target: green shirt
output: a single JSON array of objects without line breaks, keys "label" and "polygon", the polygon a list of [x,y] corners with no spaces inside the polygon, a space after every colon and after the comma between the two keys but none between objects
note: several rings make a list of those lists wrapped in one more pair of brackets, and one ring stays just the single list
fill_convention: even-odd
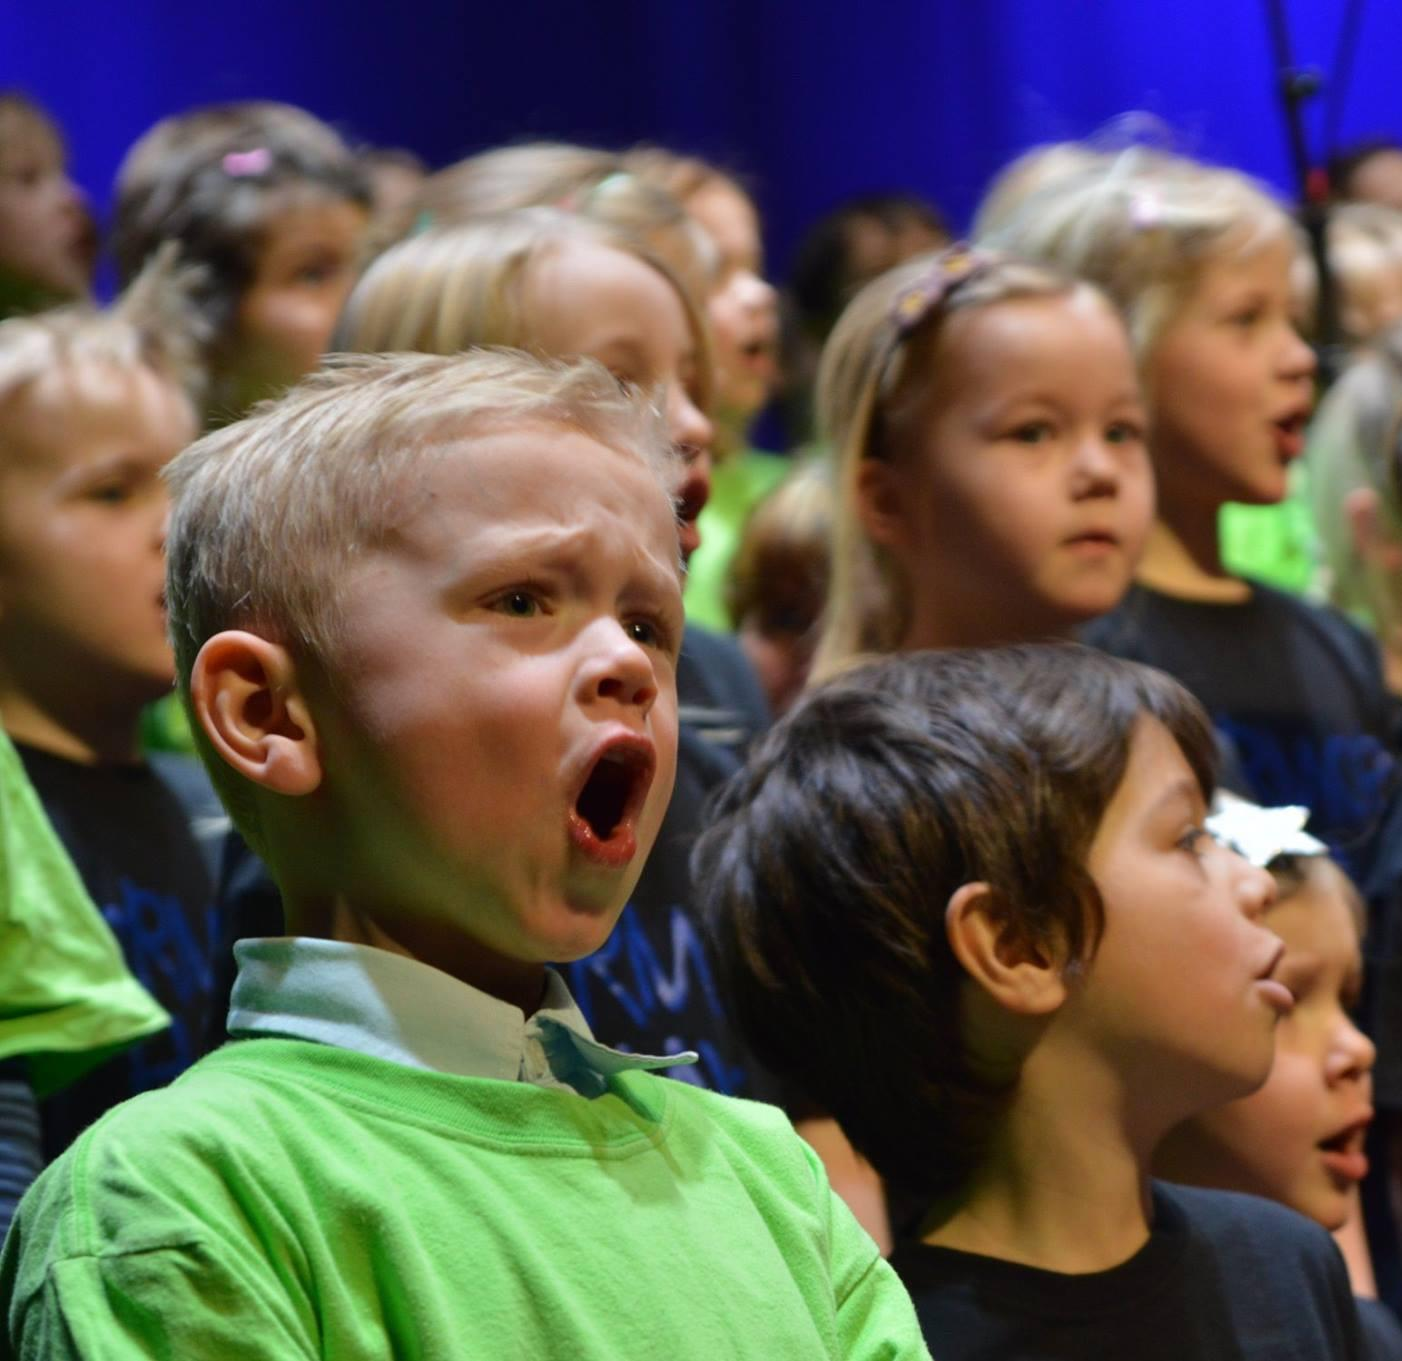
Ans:
[{"label": "green shirt", "polygon": [[1224,504],[1219,513],[1219,540],[1223,563],[1232,574],[1261,581],[1294,595],[1308,595],[1316,583],[1319,559],[1318,539],[1310,503],[1309,470],[1303,461],[1290,468],[1289,491],[1283,502],[1267,505]]},{"label": "green shirt", "polygon": [[[775,1108],[725,1098],[633,1068],[607,1074],[598,1098],[528,1081],[463,1076],[303,1039],[237,1040],[199,1062],[168,1088],[138,1097],[109,1113],[43,1174],[23,1204],[0,1263],[13,1355],[28,1361],[170,1357],[186,1361],[421,1358],[425,1361],[686,1358],[926,1357],[909,1297],[827,1184],[819,1162]],[[327,998],[321,1012],[382,1041],[391,1030],[423,1063],[422,1018],[368,1014],[362,992]],[[441,1030],[468,1013],[450,998]]]},{"label": "green shirt", "polygon": [[0,1059],[27,1057],[31,1084],[39,1096],[50,1094],[111,1053],[170,1024],[169,1016],[127,970],[119,943],[86,892],[77,871],[51,827],[12,743],[0,730]]},{"label": "green shirt", "polygon": [[710,495],[697,523],[701,541],[688,564],[684,601],[688,620],[703,627],[728,633],[733,629],[725,603],[726,582],[749,513],[769,492],[773,491],[795,465],[790,459],[756,450],[746,450],[718,463],[713,470]]}]

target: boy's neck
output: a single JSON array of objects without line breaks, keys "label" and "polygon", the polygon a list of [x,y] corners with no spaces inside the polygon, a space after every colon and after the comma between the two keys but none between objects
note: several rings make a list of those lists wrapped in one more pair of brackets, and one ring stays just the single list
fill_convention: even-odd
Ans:
[{"label": "boy's neck", "polygon": [[90,709],[84,712],[62,713],[55,708],[47,708],[18,692],[0,690],[0,723],[13,741],[80,764],[138,764],[142,760],[139,714],[117,717]]},{"label": "boy's neck", "polygon": [[1196,601],[1236,603],[1250,598],[1250,585],[1228,572],[1221,559],[1218,525],[1219,506],[1199,503],[1176,505],[1161,498],[1158,517],[1153,524],[1135,577],[1139,584],[1170,596]]},{"label": "boy's neck", "polygon": [[360,944],[426,963],[487,995],[519,1008],[528,1019],[538,1010],[545,992],[545,965],[505,959],[454,932],[419,932],[408,922],[396,922],[393,933],[380,924],[379,915],[352,904],[343,896],[306,895],[283,885],[282,892],[287,934]]},{"label": "boy's neck", "polygon": [[1132,1130],[1126,1122],[1122,1104],[1110,1091],[1111,1083],[1071,1075],[1069,1081],[1038,1080],[1033,1061],[1024,1067],[1011,1107],[985,1161],[959,1198],[935,1209],[924,1242],[1068,1275],[1106,1271],[1125,1262],[1145,1245],[1151,1228],[1148,1158],[1156,1137]]}]

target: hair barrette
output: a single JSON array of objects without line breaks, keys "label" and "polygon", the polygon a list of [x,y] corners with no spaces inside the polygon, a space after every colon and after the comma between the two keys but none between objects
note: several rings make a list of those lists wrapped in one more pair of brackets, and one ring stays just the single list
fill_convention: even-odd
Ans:
[{"label": "hair barrette", "polygon": [[271,151],[264,147],[259,147],[244,151],[229,152],[222,158],[221,167],[229,177],[239,178],[257,176],[265,173],[271,167],[273,159]]},{"label": "hair barrette", "polygon": [[1266,808],[1220,790],[1214,801],[1214,811],[1206,820],[1206,828],[1215,838],[1235,851],[1255,867],[1265,868],[1280,855],[1315,856],[1327,853],[1327,845],[1303,830],[1309,816],[1309,810],[1300,806]]},{"label": "hair barrette", "polygon": [[994,258],[961,242],[948,247],[937,255],[923,274],[897,294],[892,303],[890,315],[898,339],[903,339],[922,323],[948,296],[954,289],[987,270],[994,262]]}]

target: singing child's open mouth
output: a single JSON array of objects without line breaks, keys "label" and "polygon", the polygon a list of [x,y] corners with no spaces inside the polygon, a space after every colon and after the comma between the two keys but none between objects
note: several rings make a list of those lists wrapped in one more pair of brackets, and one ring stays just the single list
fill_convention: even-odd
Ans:
[{"label": "singing child's open mouth", "polygon": [[592,756],[569,816],[570,835],[574,844],[591,862],[616,869],[629,863],[637,852],[634,824],[651,786],[656,764],[655,750],[650,739],[639,734],[620,732],[606,739]]},{"label": "singing child's open mouth", "polygon": [[1358,1118],[1332,1136],[1317,1144],[1327,1169],[1342,1182],[1360,1182],[1367,1176],[1369,1164],[1364,1148],[1367,1128],[1372,1119],[1371,1109],[1367,1114]]}]

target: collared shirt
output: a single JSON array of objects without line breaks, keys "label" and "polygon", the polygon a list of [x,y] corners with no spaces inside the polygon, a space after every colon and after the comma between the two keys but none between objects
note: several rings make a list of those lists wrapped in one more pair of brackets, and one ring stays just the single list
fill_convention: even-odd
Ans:
[{"label": "collared shirt", "polygon": [[543,1003],[532,1016],[425,963],[370,946],[308,937],[265,937],[240,940],[233,949],[239,965],[228,1020],[228,1032],[235,1038],[272,1035],[310,1040],[433,1071],[569,1089],[590,1097],[604,1093],[610,1075],[630,1069],[656,1070],[697,1063],[695,1052],[658,1056],[625,1053],[596,1042],[561,976],[548,968]]}]

